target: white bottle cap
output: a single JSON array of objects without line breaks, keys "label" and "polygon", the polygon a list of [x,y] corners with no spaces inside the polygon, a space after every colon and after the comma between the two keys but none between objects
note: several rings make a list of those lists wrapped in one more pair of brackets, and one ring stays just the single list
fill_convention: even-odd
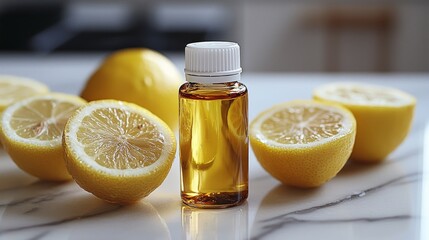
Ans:
[{"label": "white bottle cap", "polygon": [[197,42],[188,44],[185,49],[185,72],[187,81],[201,83],[217,83],[237,81],[240,80],[240,74],[242,70],[240,66],[240,49],[238,43],[228,42],[218,42],[214,41],[212,42]]}]

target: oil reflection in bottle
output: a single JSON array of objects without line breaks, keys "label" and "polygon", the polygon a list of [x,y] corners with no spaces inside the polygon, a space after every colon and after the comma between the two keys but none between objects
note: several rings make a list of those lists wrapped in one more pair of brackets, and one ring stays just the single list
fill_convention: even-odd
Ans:
[{"label": "oil reflection in bottle", "polygon": [[182,224],[183,232],[182,239],[191,240],[197,240],[202,239],[206,240],[217,239],[227,240],[232,239],[237,240],[248,239],[248,205],[246,201],[242,205],[230,208],[222,209],[203,209],[193,208],[182,204]]}]

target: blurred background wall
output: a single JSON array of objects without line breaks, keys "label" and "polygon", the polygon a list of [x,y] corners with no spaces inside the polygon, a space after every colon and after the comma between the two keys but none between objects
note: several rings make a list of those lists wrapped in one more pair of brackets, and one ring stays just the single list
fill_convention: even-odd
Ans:
[{"label": "blurred background wall", "polygon": [[166,53],[183,54],[184,47],[188,42],[209,40],[228,40],[238,42],[242,48],[243,67],[247,71],[331,72],[429,72],[429,0],[389,1],[352,0],[342,1],[322,1],[265,0],[207,1],[131,0],[115,1],[101,0],[79,1],[44,0],[0,0],[0,55],[19,54],[75,54],[104,53],[123,48],[134,47],[146,47]]}]

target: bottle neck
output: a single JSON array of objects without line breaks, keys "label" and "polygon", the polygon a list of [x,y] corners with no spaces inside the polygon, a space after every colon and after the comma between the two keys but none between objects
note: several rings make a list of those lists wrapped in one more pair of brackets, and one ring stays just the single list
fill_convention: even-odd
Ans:
[{"label": "bottle neck", "polygon": [[224,83],[239,82],[241,79],[241,74],[239,73],[237,74],[230,75],[210,76],[192,75],[186,74],[186,81],[193,83],[207,84]]}]

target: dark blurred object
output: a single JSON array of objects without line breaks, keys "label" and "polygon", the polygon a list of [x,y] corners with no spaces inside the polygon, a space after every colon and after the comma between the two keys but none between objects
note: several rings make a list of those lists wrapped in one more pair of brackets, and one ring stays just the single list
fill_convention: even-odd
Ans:
[{"label": "dark blurred object", "polygon": [[326,29],[327,33],[325,69],[329,72],[335,72],[340,71],[340,64],[341,60],[340,55],[340,37],[342,33],[349,31],[371,31],[376,33],[377,37],[375,52],[376,59],[373,71],[382,72],[386,72],[390,70],[390,57],[391,37],[395,22],[395,10],[391,7],[376,7],[372,6],[364,7],[346,7],[332,7],[322,13],[313,15],[308,22],[313,25],[318,25]]},{"label": "dark blurred object", "polygon": [[19,51],[28,51],[48,53],[62,51],[109,51],[123,48],[138,47],[145,47],[161,51],[183,51],[184,46],[189,42],[202,41],[210,39],[220,39],[226,28],[225,23],[227,19],[224,8],[215,4],[181,4],[165,3],[161,4],[153,3],[145,7],[140,6],[135,8],[132,3],[112,2],[66,2],[62,4],[29,4],[25,4],[6,6],[0,13],[0,51],[14,52]]},{"label": "dark blurred object", "polygon": [[27,51],[32,50],[30,41],[35,35],[58,22],[62,18],[63,10],[63,6],[59,4],[54,4],[44,5],[27,3],[24,7],[17,5],[8,6],[0,12],[0,50],[5,51]]},{"label": "dark blurred object", "polygon": [[95,2],[75,2],[77,3],[70,2],[66,7],[62,20],[57,26],[52,29],[53,33],[51,34],[49,30],[40,33],[37,40],[40,44],[35,45],[40,45],[52,39],[50,35],[59,35],[64,37],[61,42],[58,42],[55,51],[100,51],[113,50],[130,47],[140,47],[145,44],[141,38],[141,33],[145,28],[144,24],[138,21],[138,19],[134,16],[132,8],[129,4],[109,2],[103,2],[99,3]]}]

